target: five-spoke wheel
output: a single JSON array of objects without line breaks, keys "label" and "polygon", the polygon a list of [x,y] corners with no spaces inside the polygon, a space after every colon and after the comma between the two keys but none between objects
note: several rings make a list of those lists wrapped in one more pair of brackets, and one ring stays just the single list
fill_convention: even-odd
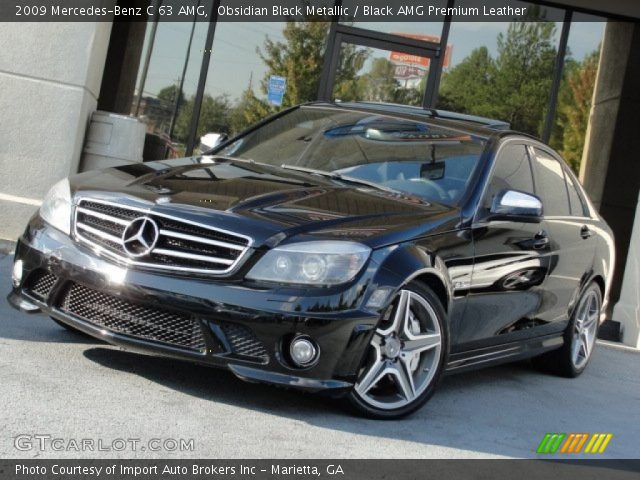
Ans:
[{"label": "five-spoke wheel", "polygon": [[600,298],[597,290],[591,288],[582,298],[577,308],[573,333],[572,352],[571,352],[573,364],[576,369],[581,369],[585,366],[589,359],[595,342],[597,329],[600,316]]},{"label": "five-spoke wheel", "polygon": [[594,349],[601,312],[602,296],[600,287],[595,283],[591,283],[585,289],[581,295],[574,310],[567,328],[564,334],[564,343],[562,347],[532,359],[534,364],[547,371],[568,377],[575,377],[581,374],[586,367]]},{"label": "five-spoke wheel", "polygon": [[408,414],[423,404],[430,395],[440,375],[447,343],[443,308],[436,296],[430,289],[416,282],[409,285],[399,291],[391,307],[384,316],[371,341],[370,348],[351,396],[353,401],[359,409],[370,416],[393,418]]}]

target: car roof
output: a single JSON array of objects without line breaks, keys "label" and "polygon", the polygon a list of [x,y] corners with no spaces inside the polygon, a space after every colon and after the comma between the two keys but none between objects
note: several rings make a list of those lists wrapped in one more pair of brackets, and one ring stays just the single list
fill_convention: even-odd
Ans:
[{"label": "car roof", "polygon": [[363,112],[372,112],[382,114],[389,114],[403,118],[421,121],[429,120],[432,124],[464,130],[469,133],[478,136],[488,138],[499,133],[501,137],[508,133],[517,133],[509,130],[510,126],[507,122],[482,117],[435,109],[428,109],[420,107],[389,103],[375,102],[311,102],[303,105],[315,107],[330,107]]}]

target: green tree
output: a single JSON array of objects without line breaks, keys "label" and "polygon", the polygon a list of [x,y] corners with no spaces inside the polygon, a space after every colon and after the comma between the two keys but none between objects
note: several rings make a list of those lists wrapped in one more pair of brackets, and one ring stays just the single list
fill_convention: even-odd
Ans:
[{"label": "green tree", "polygon": [[557,148],[576,173],[579,171],[592,102],[592,97],[595,86],[600,52],[596,50],[585,57],[582,62],[571,61],[565,67],[564,80],[559,93],[556,125],[555,129],[557,133],[552,140],[552,145]]},{"label": "green tree", "polygon": [[394,101],[399,87],[399,83],[395,78],[395,65],[384,58],[376,58],[372,60],[370,71],[359,77],[358,81],[359,87],[359,93],[362,97],[372,101],[378,101],[385,102]]},{"label": "green tree", "polygon": [[514,129],[533,134],[539,134],[542,127],[550,90],[557,51],[553,41],[557,26],[552,22],[511,22],[506,34],[498,35],[498,55],[495,62],[496,70],[494,99],[499,100],[492,103],[495,107],[492,115],[509,122]]},{"label": "green tree", "polygon": [[[260,83],[260,90],[266,95],[270,76],[275,75],[286,77],[286,88],[282,106],[276,107],[257,97],[251,86],[245,90],[235,106],[232,116],[232,131],[236,133],[251,124],[283,108],[317,99],[320,79],[324,62],[327,34],[330,23],[318,21],[288,21],[283,29],[284,41],[275,41],[266,36],[263,48],[257,48],[257,53],[268,69]],[[347,100],[358,96],[358,75],[370,53],[369,49],[348,45],[342,49],[334,87],[336,98]]]},{"label": "green tree", "polygon": [[[329,26],[329,22],[311,21],[288,21],[283,30],[284,42],[280,41],[275,42],[267,36],[263,49],[258,48],[257,53],[268,68],[267,73],[261,83],[263,93],[267,92],[268,79],[272,75],[284,76],[287,80],[286,89],[283,101],[283,108],[317,99],[320,79],[324,61],[327,35]],[[342,47],[334,85],[334,89],[337,95],[349,96],[357,92],[357,82],[358,74],[370,54],[370,49],[347,44]]]},{"label": "green tree", "polygon": [[[174,84],[163,88],[158,92],[157,98],[161,101],[163,106],[168,109],[172,110],[175,104],[178,92],[178,86]],[[180,104],[184,104],[185,98],[183,92],[180,92]]]},{"label": "green tree", "polygon": [[444,74],[441,83],[439,99],[439,108],[465,113],[487,116],[493,109],[492,103],[496,100],[492,94],[493,82],[496,72],[495,62],[491,57],[487,48],[483,46],[475,49],[455,67],[451,71]]},{"label": "green tree", "polygon": [[343,43],[339,58],[339,64],[335,76],[333,88],[333,98],[343,101],[350,101],[362,98],[362,84],[359,80],[362,70],[371,53],[369,48]]},{"label": "green tree", "polygon": [[263,48],[256,51],[267,67],[268,71],[261,83],[263,92],[267,93],[268,80],[271,75],[277,75],[285,77],[287,81],[283,103],[284,107],[313,100],[317,97],[320,75],[324,60],[324,55],[328,26],[328,22],[318,22],[288,21],[283,30],[284,41],[274,41],[266,36]]},{"label": "green tree", "polygon": [[230,116],[230,128],[232,134],[237,134],[249,126],[259,121],[269,115],[273,111],[272,107],[265,102],[257,98],[250,86],[242,94],[239,100],[232,110]]},{"label": "green tree", "polygon": [[510,122],[512,128],[539,136],[550,91],[555,59],[557,52],[554,43],[556,28],[553,22],[512,22],[505,34],[499,34],[496,59],[492,58],[485,46],[476,49],[442,78],[440,107],[457,111],[496,118]]},{"label": "green tree", "polygon": [[[231,103],[227,95],[222,95],[214,97],[210,95],[204,95],[201,107],[196,139],[205,134],[210,132],[221,133],[229,133],[229,126],[232,108]],[[174,131],[174,139],[185,144],[189,134],[190,123],[193,113],[193,109],[195,101],[195,96],[186,101],[180,111],[176,123]]]},{"label": "green tree", "polygon": [[[400,81],[396,78],[396,65],[385,58],[380,57],[372,60],[369,71],[359,76],[356,76],[355,83],[356,87],[353,91],[353,98],[348,98],[341,97],[342,100],[349,100],[366,99],[369,101],[388,102],[415,105],[420,105],[422,100],[422,90],[402,85]],[[420,84],[424,87],[424,83]]]}]

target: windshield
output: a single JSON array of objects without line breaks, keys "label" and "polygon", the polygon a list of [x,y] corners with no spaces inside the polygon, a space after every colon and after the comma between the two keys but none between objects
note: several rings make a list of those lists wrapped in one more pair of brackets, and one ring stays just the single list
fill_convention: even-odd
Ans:
[{"label": "windshield", "polygon": [[466,189],[472,173],[484,149],[486,140],[469,134],[414,120],[403,119],[374,113],[358,112],[332,108],[300,107],[258,128],[225,147],[217,154],[252,160],[279,167],[284,166],[334,173],[338,177],[350,178],[421,197],[427,200],[450,204],[456,203]]}]

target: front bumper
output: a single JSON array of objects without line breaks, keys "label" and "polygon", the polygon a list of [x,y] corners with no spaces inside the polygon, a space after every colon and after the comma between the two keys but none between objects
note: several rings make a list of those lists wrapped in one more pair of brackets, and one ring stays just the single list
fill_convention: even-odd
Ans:
[{"label": "front bumper", "polygon": [[[366,282],[359,281],[341,291],[285,288],[267,289],[199,277],[175,276],[148,271],[128,270],[96,255],[93,251],[75,242],[35,217],[16,247],[16,258],[23,261],[23,278],[9,295],[8,300],[16,308],[32,313],[40,311],[89,335],[133,351],[161,355],[228,369],[244,380],[270,383],[313,391],[327,390],[337,394],[346,393],[353,385],[357,372],[379,319],[379,313],[358,307],[363,301]],[[140,333],[138,312],[144,312],[145,323],[161,312],[166,312],[170,321],[190,321],[201,331],[201,342],[190,348]],[[316,365],[305,369],[294,368],[286,357],[286,341],[297,334],[309,335],[318,343],[321,354]],[[95,317],[86,314],[80,315],[69,307],[73,301],[71,291],[76,288],[93,295]],[[31,289],[33,279],[43,275],[53,279],[46,293],[35,294]],[[110,327],[109,315],[119,316],[120,321],[133,322],[130,328]],[[250,340],[252,348],[260,345],[262,356],[245,355],[251,350],[238,350]],[[236,332],[250,332],[252,338],[228,338],[228,325]],[[95,306],[106,298],[109,306]]]}]

